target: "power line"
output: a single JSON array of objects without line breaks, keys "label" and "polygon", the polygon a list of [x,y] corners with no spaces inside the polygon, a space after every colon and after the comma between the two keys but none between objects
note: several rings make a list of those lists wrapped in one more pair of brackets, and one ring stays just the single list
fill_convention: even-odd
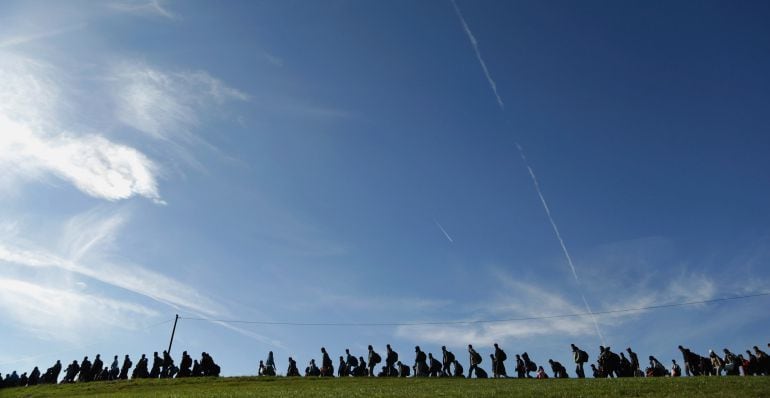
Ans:
[{"label": "power line", "polygon": [[391,326],[413,326],[436,325],[464,325],[542,320],[599,315],[604,315],[652,310],[720,302],[739,300],[759,297],[770,296],[770,292],[753,294],[684,302],[652,305],[648,306],[611,310],[565,314],[525,317],[501,319],[447,321],[397,322],[293,322],[269,321],[231,320],[179,316],[179,319],[200,321],[282,326],[340,327],[368,327]]}]

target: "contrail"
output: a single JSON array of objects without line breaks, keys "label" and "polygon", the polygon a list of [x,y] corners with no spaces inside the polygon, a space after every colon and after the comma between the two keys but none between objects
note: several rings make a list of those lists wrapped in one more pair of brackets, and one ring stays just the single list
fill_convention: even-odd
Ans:
[{"label": "contrail", "polygon": [[546,213],[547,217],[558,240],[575,279],[578,283],[579,281],[574,264],[563,240],[559,230],[552,216],[549,208],[540,188],[538,180],[532,168],[531,168],[525,155],[523,149],[519,143],[515,143],[516,146],[533,182],[536,191],[541,201],[543,207]]},{"label": "contrail", "polygon": [[[571,256],[566,246],[559,230],[552,216],[548,205],[540,188],[538,180],[526,157],[523,149],[519,143],[515,144],[528,171],[546,214],[548,219],[557,238],[575,280],[581,293],[581,297],[588,313],[590,314],[596,331],[604,345],[604,339],[595,316],[583,293],[577,273]],[[466,34],[472,45],[478,60],[501,109],[504,113],[505,110],[503,101],[498,93],[496,84],[491,75],[481,55],[476,38],[471,31],[462,14],[455,0],[450,0]]]},{"label": "contrail", "polygon": [[[528,171],[546,214],[549,221],[562,249],[562,251],[572,272],[574,278],[578,285],[580,284],[580,280],[578,276],[571,256],[566,246],[559,230],[551,214],[550,209],[543,195],[537,178],[533,170],[529,164],[523,149],[519,143],[515,143],[522,160]],[[581,291],[581,297],[587,310],[590,315],[597,333],[604,345],[604,339],[595,316],[584,294]]]},{"label": "contrail", "polygon": [[481,55],[477,41],[466,22],[455,0],[450,0],[461,23],[472,45],[476,55],[490,86],[496,98],[499,107],[504,110],[504,104],[497,90],[497,86],[490,73]]},{"label": "contrail", "polygon": [[434,218],[434,222],[450,243],[453,243],[453,239],[451,237],[439,222],[435,219]]}]

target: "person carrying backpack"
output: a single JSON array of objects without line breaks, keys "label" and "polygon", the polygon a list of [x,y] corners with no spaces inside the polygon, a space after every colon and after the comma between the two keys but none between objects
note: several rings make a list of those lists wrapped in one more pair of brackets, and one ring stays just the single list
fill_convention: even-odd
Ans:
[{"label": "person carrying backpack", "polygon": [[499,347],[498,343],[494,343],[495,352],[494,355],[494,368],[493,373],[498,377],[503,377],[508,378],[504,363],[507,358],[507,354]]},{"label": "person carrying backpack", "polygon": [[471,344],[469,344],[468,347],[470,367],[469,368],[468,378],[471,378],[472,375],[482,361],[481,355],[477,352],[475,350]]},{"label": "person carrying backpack", "polygon": [[573,354],[573,358],[576,365],[576,373],[578,378],[585,378],[584,365],[589,360],[587,352],[582,350],[574,344],[571,344]]},{"label": "person carrying backpack", "polygon": [[400,373],[400,369],[396,370],[395,365],[398,361],[398,353],[393,350],[388,343],[386,346],[387,353],[386,354],[386,366],[388,376],[398,376]]},{"label": "person carrying backpack", "polygon": [[442,361],[443,365],[442,372],[445,376],[453,376],[450,370],[450,366],[455,362],[455,355],[451,352],[447,350],[445,346],[442,346],[442,354],[443,352]]},{"label": "person carrying backpack", "polygon": [[368,345],[368,376],[372,377],[375,376],[374,369],[377,364],[381,363],[382,359],[380,355],[373,349],[372,345]]}]

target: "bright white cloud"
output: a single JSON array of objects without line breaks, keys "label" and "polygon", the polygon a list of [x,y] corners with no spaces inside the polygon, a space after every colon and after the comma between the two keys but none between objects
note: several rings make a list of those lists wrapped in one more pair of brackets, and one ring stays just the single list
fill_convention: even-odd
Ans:
[{"label": "bright white cloud", "polygon": [[122,122],[157,139],[181,139],[189,142],[195,137],[189,132],[200,124],[200,115],[206,114],[210,108],[230,100],[248,100],[247,95],[226,85],[221,81],[202,71],[167,73],[143,64],[127,63],[116,67],[113,73],[116,86],[113,94],[117,105],[117,117]]},{"label": "bright white cloud", "polygon": [[0,182],[7,186],[19,178],[39,178],[50,173],[71,183],[82,192],[94,197],[110,200],[126,199],[139,194],[162,204],[157,185],[157,168],[153,162],[134,148],[113,142],[101,136],[93,134],[75,134],[62,127],[64,115],[70,111],[60,87],[56,82],[56,71],[50,66],[12,54],[0,53],[0,171]]}]

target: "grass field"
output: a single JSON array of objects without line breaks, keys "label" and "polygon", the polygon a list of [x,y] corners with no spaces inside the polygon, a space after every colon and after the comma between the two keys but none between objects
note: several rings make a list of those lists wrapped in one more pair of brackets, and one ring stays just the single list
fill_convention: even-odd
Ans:
[{"label": "grass field", "polygon": [[210,378],[126,381],[63,385],[41,386],[0,390],[0,397],[159,397],[401,397],[592,397],[741,397],[770,397],[770,377],[730,377],[610,379],[489,380],[441,379],[346,379],[235,377],[215,379]]}]

